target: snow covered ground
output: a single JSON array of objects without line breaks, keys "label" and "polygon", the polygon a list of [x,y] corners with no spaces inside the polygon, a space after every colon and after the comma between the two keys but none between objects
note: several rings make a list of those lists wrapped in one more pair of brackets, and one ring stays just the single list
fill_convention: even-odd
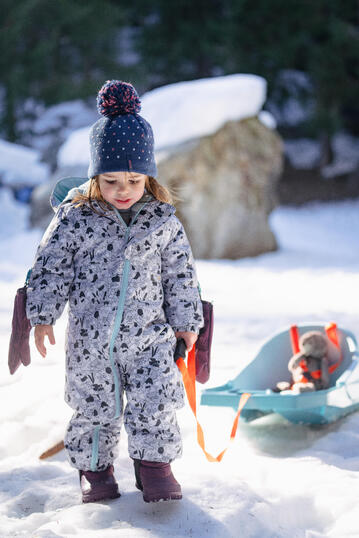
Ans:
[{"label": "snow covered ground", "polygon": [[[0,237],[0,340],[3,356],[0,366],[0,457],[0,537],[53,538],[183,537],[244,538],[339,538],[359,536],[358,502],[359,494],[359,412],[331,425],[322,427],[296,426],[275,415],[263,418],[250,424],[240,424],[236,439],[220,464],[208,463],[196,444],[194,420],[187,407],[178,414],[184,441],[184,457],[173,464],[175,474],[182,484],[184,497],[181,502],[145,504],[135,487],[132,465],[127,455],[125,431],[115,470],[123,496],[118,500],[88,505],[81,505],[77,473],[68,465],[64,451],[44,462],[37,459],[40,453],[62,437],[71,412],[63,401],[64,363],[63,354],[65,319],[60,320],[55,329],[57,343],[44,360],[32,348],[32,364],[10,377],[7,368],[7,354],[13,297],[32,261],[39,233],[26,231],[23,206],[14,206],[11,211],[18,214],[19,231],[8,239],[9,231]],[[282,248],[277,252],[239,261],[198,261],[198,272],[204,297],[214,301],[216,318],[214,340],[212,377],[207,387],[218,385],[235,376],[254,354],[264,339],[293,322],[312,320],[326,321],[334,320],[359,335],[358,267],[359,251],[359,200],[325,205],[312,204],[300,209],[279,208],[272,214],[271,223]],[[234,414],[230,409],[200,407],[200,418],[207,436],[207,449],[216,455],[226,444]]]}]

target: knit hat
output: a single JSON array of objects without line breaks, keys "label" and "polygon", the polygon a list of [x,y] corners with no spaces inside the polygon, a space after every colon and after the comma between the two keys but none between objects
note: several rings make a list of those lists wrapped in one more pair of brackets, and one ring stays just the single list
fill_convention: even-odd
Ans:
[{"label": "knit hat", "polygon": [[154,177],[158,176],[154,155],[154,139],[151,125],[140,115],[141,105],[138,94],[134,87],[129,83],[117,80],[109,80],[101,88],[97,97],[97,110],[103,116],[91,128],[89,137],[90,143],[90,163],[87,176],[91,178],[101,173],[123,171],[135,172]]}]

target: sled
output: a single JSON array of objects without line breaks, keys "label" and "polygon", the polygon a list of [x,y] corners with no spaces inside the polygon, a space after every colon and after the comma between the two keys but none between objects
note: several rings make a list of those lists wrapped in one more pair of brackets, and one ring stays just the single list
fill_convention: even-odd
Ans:
[{"label": "sled", "polygon": [[[338,363],[330,378],[330,387],[326,389],[298,394],[288,391],[277,393],[272,390],[278,381],[291,381],[288,369],[288,360],[293,355],[289,328],[275,335],[264,344],[251,362],[240,372],[238,376],[224,385],[204,390],[201,396],[201,405],[232,407],[236,411],[242,394],[249,393],[250,397],[241,413],[241,419],[248,422],[272,413],[277,413],[293,423],[300,424],[324,424],[332,422],[354,411],[359,409],[359,359],[358,346],[355,336],[348,330],[337,327],[337,333],[341,353],[330,341],[329,350],[329,358],[330,364]],[[325,332],[325,324],[305,323],[298,325],[299,336],[305,332],[315,330]]]}]

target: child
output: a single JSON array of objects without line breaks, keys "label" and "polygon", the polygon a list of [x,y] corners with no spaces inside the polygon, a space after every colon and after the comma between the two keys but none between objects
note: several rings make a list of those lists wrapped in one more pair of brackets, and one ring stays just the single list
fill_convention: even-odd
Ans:
[{"label": "child", "polygon": [[[54,344],[53,326],[69,300],[68,325],[66,343],[66,383],[65,400],[75,410],[65,435],[65,444],[71,464],[79,470],[83,502],[92,502],[120,496],[113,472],[122,420],[127,431],[129,455],[134,461],[136,485],[142,491],[145,502],[182,498],[181,488],[171,472],[170,462],[182,454],[181,440],[175,410],[183,406],[183,389],[179,372],[173,358],[177,338],[182,337],[190,351],[204,322],[191,249],[182,226],[175,216],[168,191],[154,179],[157,174],[152,128],[140,114],[140,103],[137,92],[131,84],[114,80],[104,84],[97,97],[98,109],[104,116],[92,126],[90,134],[90,162],[86,192],[69,195],[61,205],[40,243],[28,288],[27,314],[35,331],[35,343],[41,355],[46,357],[45,336]],[[123,406],[123,393],[126,392],[127,406]]]}]

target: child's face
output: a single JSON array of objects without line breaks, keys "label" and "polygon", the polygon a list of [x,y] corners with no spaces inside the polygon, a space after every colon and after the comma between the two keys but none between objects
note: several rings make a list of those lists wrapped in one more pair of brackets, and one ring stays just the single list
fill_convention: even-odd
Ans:
[{"label": "child's face", "polygon": [[99,187],[102,195],[104,199],[118,209],[128,209],[139,200],[140,200],[144,193],[145,183],[147,176],[142,174],[129,172],[110,172],[98,175]]}]

